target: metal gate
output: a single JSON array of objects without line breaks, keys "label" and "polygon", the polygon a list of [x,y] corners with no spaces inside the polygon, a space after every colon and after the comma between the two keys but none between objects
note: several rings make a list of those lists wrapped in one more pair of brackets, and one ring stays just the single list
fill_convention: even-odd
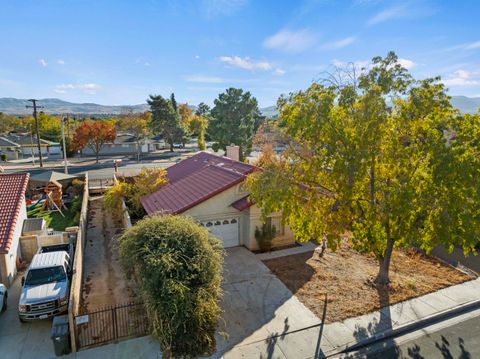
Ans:
[{"label": "metal gate", "polygon": [[104,308],[87,312],[83,312],[75,317],[75,326],[77,345],[78,348],[84,348],[116,342],[120,340],[148,335],[149,324],[143,304],[135,303],[128,303]]}]

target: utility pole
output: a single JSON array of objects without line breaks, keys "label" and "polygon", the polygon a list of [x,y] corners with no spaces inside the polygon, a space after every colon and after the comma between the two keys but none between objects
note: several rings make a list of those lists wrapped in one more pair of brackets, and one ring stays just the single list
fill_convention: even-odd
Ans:
[{"label": "utility pole", "polygon": [[34,150],[33,141],[33,135],[32,126],[30,123],[29,127],[30,131],[31,147],[32,163],[33,166],[35,166]]},{"label": "utility pole", "polygon": [[37,142],[38,151],[39,155],[39,159],[40,167],[43,167],[43,160],[40,140],[39,127],[37,115],[37,108],[43,108],[43,106],[37,106],[37,101],[39,100],[33,99],[29,99],[28,101],[32,102],[33,106],[26,106],[26,108],[33,108],[33,114],[35,121],[36,130]]},{"label": "utility pole", "polygon": [[61,132],[63,144],[63,148],[64,166],[64,170],[65,174],[68,174],[67,154],[66,149],[66,144],[64,126],[64,122],[68,121],[68,113],[65,118],[64,116],[61,120]]}]

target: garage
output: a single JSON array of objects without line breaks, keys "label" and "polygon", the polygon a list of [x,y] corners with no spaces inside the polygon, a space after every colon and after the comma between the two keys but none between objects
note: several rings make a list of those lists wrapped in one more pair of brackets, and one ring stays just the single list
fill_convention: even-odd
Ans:
[{"label": "garage", "polygon": [[206,221],[202,221],[201,225],[205,226],[213,235],[222,240],[225,248],[232,247],[240,245],[239,238],[239,218],[229,218],[227,219],[221,219]]}]

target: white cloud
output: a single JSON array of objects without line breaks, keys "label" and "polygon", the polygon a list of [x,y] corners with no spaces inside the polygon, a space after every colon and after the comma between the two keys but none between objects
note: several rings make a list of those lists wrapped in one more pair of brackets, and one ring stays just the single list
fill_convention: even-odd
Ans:
[{"label": "white cloud", "polygon": [[343,48],[350,45],[354,42],[355,42],[356,38],[352,36],[353,37],[349,37],[332,42],[324,44],[322,47],[324,49],[338,49]]},{"label": "white cloud", "polygon": [[403,67],[407,69],[410,69],[416,66],[416,63],[414,61],[407,59],[399,58],[398,61],[399,64]]},{"label": "white cloud", "polygon": [[466,45],[465,48],[466,49],[470,49],[468,50],[475,49],[480,49],[480,41],[476,41],[478,42],[474,42]]},{"label": "white cloud", "polygon": [[263,61],[259,61],[257,62],[253,61],[248,57],[243,58],[238,56],[220,56],[220,61],[229,65],[240,68],[248,70],[269,70],[273,67],[269,62]]},{"label": "white cloud", "polygon": [[239,10],[249,2],[246,0],[203,0],[201,4],[202,10],[208,18],[212,18],[218,16],[227,15],[231,15]]},{"label": "white cloud", "polygon": [[363,61],[347,62],[335,59],[334,60],[333,58],[332,63],[335,67],[342,68],[344,68],[352,66],[352,65],[356,67],[355,68],[359,70],[363,68],[368,68],[370,64],[370,61]]},{"label": "white cloud", "polygon": [[276,68],[274,72],[272,73],[277,76],[282,76],[286,73],[285,70],[284,70],[280,68]]},{"label": "white cloud", "polygon": [[300,52],[307,49],[313,45],[315,41],[315,37],[309,30],[305,29],[294,31],[284,29],[269,37],[265,39],[263,43],[264,47],[271,49],[276,49],[281,50],[287,52]]},{"label": "white cloud", "polygon": [[48,64],[45,59],[44,60],[43,58],[39,60],[39,63],[42,65],[40,66],[47,67],[48,65]]},{"label": "white cloud", "polygon": [[57,62],[57,64],[62,65],[66,64],[64,63],[66,62],[62,59],[58,59]]},{"label": "white cloud", "polygon": [[480,85],[480,73],[476,73],[465,70],[459,69],[453,73],[450,77],[441,81],[447,86],[473,86]]},{"label": "white cloud", "polygon": [[224,78],[212,76],[196,75],[189,75],[191,76],[186,76],[185,79],[188,82],[209,83],[223,83],[227,81]]},{"label": "white cloud", "polygon": [[101,86],[97,84],[93,83],[87,83],[83,84],[65,84],[57,85],[54,90],[54,92],[61,94],[65,94],[66,93],[70,90],[81,90],[86,93],[88,94],[95,95],[100,88],[101,90]]},{"label": "white cloud", "polygon": [[200,59],[200,56],[199,55],[195,55],[194,58],[196,59]]},{"label": "white cloud", "polygon": [[367,24],[371,26],[374,25],[393,19],[403,17],[406,15],[406,9],[405,5],[402,6],[392,7],[384,10],[378,13],[372,17],[367,21]]}]

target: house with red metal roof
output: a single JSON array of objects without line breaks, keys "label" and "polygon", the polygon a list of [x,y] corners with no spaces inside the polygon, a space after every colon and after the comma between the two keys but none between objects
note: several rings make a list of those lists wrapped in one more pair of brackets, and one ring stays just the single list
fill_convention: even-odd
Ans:
[{"label": "house with red metal roof", "polygon": [[17,272],[17,259],[21,254],[20,252],[19,239],[22,234],[23,223],[27,216],[25,198],[25,193],[29,179],[29,174],[1,174],[0,177],[0,281],[8,287],[13,281]]},{"label": "house with red metal roof", "polygon": [[[248,175],[258,169],[258,167],[226,157],[216,155],[206,152],[199,152],[193,156],[167,168],[168,185],[141,199],[142,204],[148,215],[169,214],[191,216],[212,233],[223,241],[225,247],[230,247],[242,245],[252,250],[259,249],[255,237],[255,229],[262,227],[261,211],[249,198],[249,194],[245,189],[243,184]],[[281,219],[281,214],[272,214],[268,220],[277,230],[277,236],[273,241],[272,246],[277,247],[290,245],[295,242],[293,234],[288,227],[283,225]]]}]

